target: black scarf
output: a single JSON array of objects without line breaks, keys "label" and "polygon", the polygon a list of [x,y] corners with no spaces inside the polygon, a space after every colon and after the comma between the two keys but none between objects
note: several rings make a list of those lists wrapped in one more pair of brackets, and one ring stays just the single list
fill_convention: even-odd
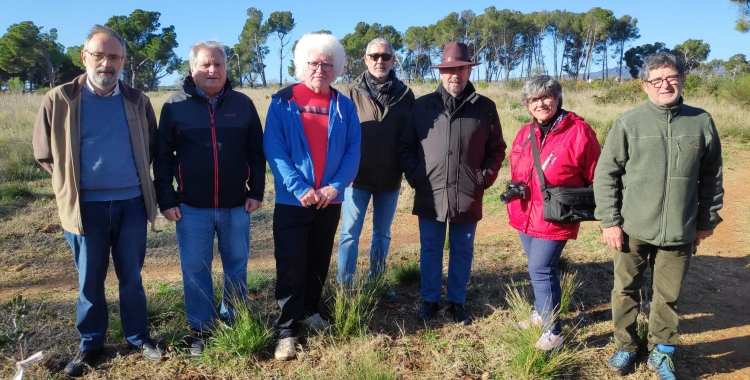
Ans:
[{"label": "black scarf", "polygon": [[443,85],[441,82],[439,85],[437,91],[441,94],[444,105],[451,115],[456,111],[469,95],[473,94],[475,90],[471,82],[467,82],[466,86],[463,90],[459,95],[454,97]]},{"label": "black scarf", "polygon": [[365,76],[367,87],[370,93],[370,97],[378,103],[382,107],[387,105],[392,95],[390,91],[394,88],[393,83],[396,79],[395,71],[391,70],[388,75],[387,80],[383,83],[378,83],[376,79],[368,71]]}]

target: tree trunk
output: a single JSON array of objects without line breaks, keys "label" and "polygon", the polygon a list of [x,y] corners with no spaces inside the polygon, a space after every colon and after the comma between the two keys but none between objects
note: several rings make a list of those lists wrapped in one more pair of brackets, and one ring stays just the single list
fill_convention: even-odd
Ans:
[{"label": "tree trunk", "polygon": [[264,88],[267,86],[265,74],[265,68],[263,62],[263,57],[261,53],[261,48],[259,42],[258,44],[257,33],[254,37],[255,46],[256,52],[256,54],[258,58],[258,62],[262,84]]}]

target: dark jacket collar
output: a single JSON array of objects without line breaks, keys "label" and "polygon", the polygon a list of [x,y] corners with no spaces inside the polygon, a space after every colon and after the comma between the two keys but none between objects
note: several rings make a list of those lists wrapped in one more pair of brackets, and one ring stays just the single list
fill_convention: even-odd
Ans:
[{"label": "dark jacket collar", "polygon": [[[184,78],[183,83],[183,91],[187,94],[191,96],[200,97],[196,90],[196,85],[192,76],[189,75]],[[228,93],[232,90],[231,82],[228,77],[223,88],[223,92],[220,96],[220,99],[226,97]]]},{"label": "dark jacket collar", "polygon": [[[355,79],[354,86],[356,90],[364,95],[369,96],[369,88],[367,83],[367,79],[368,71],[364,71],[362,74]],[[393,94],[393,98],[397,98],[397,95],[407,87],[402,81],[398,79],[393,70],[389,71],[389,78],[392,82],[391,94]]]},{"label": "dark jacket collar", "polygon": [[[81,93],[85,85],[87,78],[87,74],[85,73],[76,78],[72,81],[62,85],[62,89],[66,96],[72,100],[78,97]],[[140,100],[141,90],[133,88],[125,84],[122,80],[118,80],[118,84],[122,95],[126,100],[134,104],[138,104]]]}]

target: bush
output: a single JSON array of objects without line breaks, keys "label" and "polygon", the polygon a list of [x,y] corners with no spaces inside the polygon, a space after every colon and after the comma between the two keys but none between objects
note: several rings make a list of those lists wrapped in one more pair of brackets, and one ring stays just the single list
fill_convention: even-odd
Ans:
[{"label": "bush", "polygon": [[750,74],[744,74],[739,76],[734,80],[725,80],[718,90],[719,95],[721,99],[734,103],[746,106],[750,106]]},{"label": "bush", "polygon": [[686,76],[684,88],[683,89],[684,93],[688,94],[698,92],[701,86],[703,81],[701,76],[697,74],[687,74]]},{"label": "bush", "polygon": [[19,198],[33,198],[33,193],[30,187],[26,183],[14,182],[0,184],[0,200],[6,202],[13,201]]},{"label": "bush", "polygon": [[602,95],[594,95],[593,99],[595,103],[600,105],[607,104],[614,104],[626,102],[631,102],[635,100],[642,99],[645,94],[644,94],[639,81],[633,80],[622,83],[617,86],[613,86]]}]

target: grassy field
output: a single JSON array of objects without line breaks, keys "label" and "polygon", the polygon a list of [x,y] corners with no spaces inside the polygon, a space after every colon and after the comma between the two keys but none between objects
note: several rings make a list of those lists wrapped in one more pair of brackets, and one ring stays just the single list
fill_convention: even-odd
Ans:
[{"label": "grassy field", "polygon": [[[539,378],[592,379],[617,378],[606,369],[606,359],[614,352],[609,303],[612,275],[611,251],[601,243],[601,233],[596,223],[583,224],[579,238],[566,246],[560,268],[566,279],[567,310],[561,315],[566,341],[565,349],[546,357],[532,348],[541,330],[517,330],[514,323],[530,315],[532,294],[525,258],[516,232],[507,226],[507,213],[498,196],[510,177],[506,167],[502,169],[497,183],[485,195],[484,218],[479,224],[467,306],[477,321],[469,327],[456,326],[445,311],[425,325],[414,318],[419,307],[419,237],[411,207],[414,192],[404,183],[394,227],[386,277],[377,281],[361,282],[352,289],[342,289],[329,280],[324,291],[326,315],[335,326],[329,331],[304,336],[296,361],[275,362],[271,327],[279,312],[274,299],[275,267],[271,229],[273,206],[272,177],[268,174],[266,199],[261,210],[252,215],[252,244],[249,275],[250,296],[235,326],[219,328],[202,357],[190,357],[182,341],[189,330],[184,315],[178,253],[174,225],[159,217],[155,232],[149,232],[148,250],[143,275],[149,302],[149,320],[153,336],[169,349],[167,360],[153,364],[126,350],[118,318],[117,285],[113,270],[108,276],[107,291],[111,314],[105,359],[85,378],[96,379],[535,379]],[[15,362],[43,349],[46,360],[30,368],[26,378],[63,379],[62,369],[77,349],[78,337],[74,327],[77,277],[68,246],[59,227],[57,211],[48,176],[34,163],[30,144],[33,125],[41,99],[40,95],[0,96],[0,344],[0,378],[10,378],[15,372]],[[746,190],[750,160],[748,107],[719,101],[715,97],[686,95],[686,103],[709,110],[723,138],[727,197],[722,215],[725,221],[693,260],[681,301],[681,345],[676,355],[679,378],[750,379],[750,307],[746,302],[750,289],[750,261],[747,246],[750,229],[750,207]],[[616,115],[645,100],[637,84],[587,86],[581,83],[565,83],[564,108],[582,115],[594,128],[602,142]],[[507,143],[530,118],[520,102],[520,87],[512,84],[477,85],[478,91],[496,102]],[[243,90],[253,99],[263,121],[273,89]],[[360,241],[359,279],[366,277],[370,219]],[[646,379],[656,377],[641,363],[627,379]],[[149,94],[158,114],[169,93]],[[413,87],[417,96],[432,91],[435,87],[426,84]],[[399,296],[395,301],[386,296],[391,289]],[[221,274],[220,261],[215,260],[215,273]],[[335,254],[330,273],[335,273]]]}]

